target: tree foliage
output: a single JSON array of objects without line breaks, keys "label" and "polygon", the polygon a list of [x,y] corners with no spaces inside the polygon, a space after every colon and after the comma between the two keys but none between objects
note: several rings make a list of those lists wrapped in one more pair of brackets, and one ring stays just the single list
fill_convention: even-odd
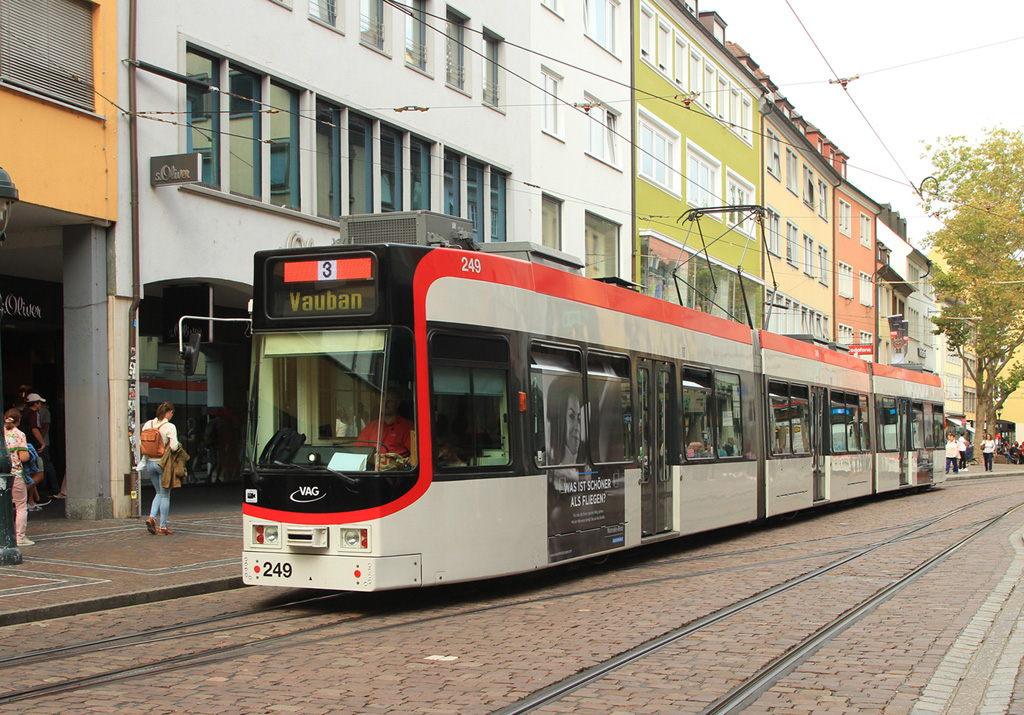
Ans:
[{"label": "tree foliage", "polygon": [[941,315],[933,319],[937,333],[945,335],[948,347],[964,359],[965,374],[975,381],[978,401],[976,425],[979,441],[984,429],[994,432],[996,412],[1024,378],[1024,367],[1014,363],[1014,353],[1024,342],[1024,135],[1001,128],[987,131],[980,143],[972,144],[964,137],[949,137],[928,148],[935,171],[922,187],[924,209],[942,221],[942,227],[928,237],[945,265],[937,265],[934,283],[937,300],[943,307]]}]

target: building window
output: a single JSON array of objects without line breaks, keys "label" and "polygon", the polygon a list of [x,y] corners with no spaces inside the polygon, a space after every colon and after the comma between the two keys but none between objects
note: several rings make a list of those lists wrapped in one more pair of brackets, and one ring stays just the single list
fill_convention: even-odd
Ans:
[{"label": "building window", "polygon": [[585,95],[585,100],[590,107],[587,113],[588,117],[586,121],[586,140],[587,152],[592,156],[614,166],[616,162],[617,129],[617,115],[593,98]]},{"label": "building window", "polygon": [[559,11],[558,0],[541,0],[541,4],[557,14]]},{"label": "building window", "polygon": [[[190,84],[186,88],[187,152],[199,152],[202,156],[201,179],[202,184],[215,189],[220,189],[220,92]],[[189,77],[200,80],[215,88],[219,86],[220,78],[220,61],[188,49],[186,56],[186,73]],[[0,58],[5,54],[0,50]]]},{"label": "building window", "polygon": [[786,255],[786,259],[789,264],[795,268],[799,268],[798,259],[798,244],[799,231],[798,227],[791,222],[787,222],[787,232]]},{"label": "building window", "polygon": [[431,210],[431,143],[413,136],[410,141],[410,178],[411,182],[410,205],[410,210]]},{"label": "building window", "polygon": [[586,262],[585,275],[590,278],[599,278],[617,275],[618,261],[618,251],[619,225],[588,212],[585,219],[585,227],[586,233],[585,240]]},{"label": "building window", "polygon": [[295,209],[300,209],[299,174],[299,96],[298,91],[271,82],[270,91],[270,103],[277,111],[270,115],[270,171],[271,177],[270,202],[274,205]]},{"label": "building window", "polygon": [[383,50],[385,46],[385,29],[384,0],[360,0],[360,41],[364,44],[379,50]]},{"label": "building window", "polygon": [[95,108],[93,32],[93,3],[76,0],[50,0],[43,2],[24,0],[5,0],[0,15],[0,80],[89,111]]},{"label": "building window", "polygon": [[484,214],[483,208],[484,196],[483,192],[484,172],[484,167],[477,161],[468,158],[466,165],[466,185],[467,207],[467,217],[473,224],[473,240],[483,242],[484,230],[483,226]]},{"label": "building window", "polygon": [[872,333],[864,331],[860,331],[859,335],[860,339],[860,344],[865,345],[871,345],[873,348],[873,342]]},{"label": "building window", "polygon": [[752,100],[748,95],[744,93],[741,100],[740,133],[742,139],[749,144],[752,143],[753,131],[753,105]]},{"label": "building window", "polygon": [[860,271],[859,278],[859,293],[860,291],[859,302],[865,306],[870,307],[874,304],[873,295],[873,283],[871,275]]},{"label": "building window", "polygon": [[449,86],[464,91],[466,83],[465,46],[465,31],[466,19],[449,11],[447,17],[446,46],[446,81]]},{"label": "building window", "polygon": [[230,90],[229,105],[230,127],[230,150],[229,171],[230,189],[232,193],[262,200],[261,181],[262,174],[261,107],[261,77],[245,70],[232,66],[229,73]]},{"label": "building window", "polygon": [[318,100],[316,106],[316,172],[317,180],[316,191],[317,215],[337,220],[341,215],[340,184],[341,176],[340,171],[341,109],[335,106]]},{"label": "building window", "polygon": [[853,344],[854,338],[854,330],[852,327],[841,324],[837,324],[837,340],[840,345],[849,345]]},{"label": "building window", "polygon": [[443,212],[448,215],[461,216],[461,156],[451,151],[445,151],[444,158],[444,201]]},{"label": "building window", "polygon": [[372,123],[367,119],[350,113],[348,121],[349,167],[349,215],[374,213],[373,177],[374,173]]},{"label": "building window", "polygon": [[406,64],[422,71],[427,71],[427,34],[426,11],[426,0],[412,0],[406,20],[406,41],[405,45],[406,59]]},{"label": "building window", "polygon": [[561,251],[562,243],[561,233],[562,217],[562,201],[547,195],[542,195],[542,245]]},{"label": "building window", "polygon": [[490,236],[492,242],[505,241],[507,237],[507,210],[506,206],[507,184],[507,174],[491,167],[490,172]]},{"label": "building window", "polygon": [[702,95],[704,104],[707,110],[709,115],[714,116],[717,114],[717,74],[715,69],[709,62],[705,62],[704,69],[703,91]]},{"label": "building window", "polygon": [[819,179],[818,184],[818,212],[819,216],[827,221],[828,219],[828,186],[824,180]]},{"label": "building window", "polygon": [[559,89],[561,78],[545,70],[542,72],[544,93],[543,98],[543,131],[556,136],[560,135],[561,125],[561,103],[559,99]]},{"label": "building window", "polygon": [[815,197],[815,172],[804,164],[803,169],[803,199],[804,203],[813,208],[816,204]]},{"label": "building window", "polygon": [[870,248],[872,244],[871,228],[872,222],[872,218],[868,214],[862,213],[860,215],[860,241],[861,245]]},{"label": "building window", "polygon": [[[739,206],[752,205],[754,201],[754,187],[731,172],[727,172],[727,203],[731,206]],[[730,211],[727,218],[729,226],[749,235],[753,235],[755,224],[749,211]]]},{"label": "building window", "polygon": [[826,247],[819,245],[818,253],[819,271],[819,282],[826,286],[829,284],[829,265],[828,250]]},{"label": "building window", "polygon": [[500,101],[500,48],[501,40],[485,33],[483,37],[484,51],[483,103],[493,106],[498,106]]},{"label": "building window", "polygon": [[852,211],[850,204],[840,198],[838,201],[838,221],[839,231],[846,236],[850,236]]},{"label": "building window", "polygon": [[380,134],[380,174],[381,212],[403,211],[403,134],[396,130],[389,128],[381,127]]},{"label": "building window", "polygon": [[338,18],[336,0],[309,0],[309,16],[319,21],[332,27],[336,27]]},{"label": "building window", "polygon": [[777,256],[781,256],[781,218],[779,213],[778,213],[768,206],[767,211],[765,231],[767,247],[768,251]]},{"label": "building window", "polygon": [[814,241],[812,237],[807,234],[803,234],[803,269],[805,274],[814,278]]},{"label": "building window", "polygon": [[729,121],[729,104],[730,100],[729,83],[724,73],[719,73],[717,81],[717,90],[716,94],[717,114],[719,118],[727,122]]},{"label": "building window", "polygon": [[667,73],[671,64],[672,50],[672,33],[671,28],[664,24],[659,23],[658,28],[658,45],[657,49],[658,57],[658,68],[663,72]]},{"label": "building window", "polygon": [[703,62],[700,54],[691,50],[689,58],[689,90],[692,95],[700,95],[702,86],[702,66]]},{"label": "building window", "polygon": [[654,56],[655,42],[654,28],[656,23],[656,19],[654,11],[646,5],[641,5],[640,26],[640,45],[641,57],[649,60]]},{"label": "building window", "polygon": [[686,45],[682,37],[676,36],[674,49],[675,53],[674,58],[674,81],[682,89],[686,90],[687,72],[687,62],[688,54]]},{"label": "building window", "polygon": [[720,183],[719,176],[720,164],[707,155],[689,145],[687,152],[687,199],[689,204],[698,207],[706,207],[718,205],[720,200],[718,194]]},{"label": "building window", "polygon": [[797,155],[787,147],[786,154],[786,185],[789,190],[799,196],[799,185],[798,164]]},{"label": "building window", "polygon": [[782,173],[781,162],[781,150],[780,141],[778,137],[770,128],[766,128],[765,136],[766,138],[766,153],[768,157],[768,162],[767,171],[775,178],[781,180]]},{"label": "building window", "polygon": [[839,261],[837,269],[837,286],[838,296],[846,298],[853,299],[854,295],[853,280],[853,268],[849,265]]},{"label": "building window", "polygon": [[638,120],[638,155],[639,175],[677,197],[680,196],[679,165],[679,134],[658,120],[652,115],[641,109]]},{"label": "building window", "polygon": [[585,8],[585,31],[588,36],[611,53],[615,53],[615,37],[617,22],[618,3],[613,0],[584,0]]}]

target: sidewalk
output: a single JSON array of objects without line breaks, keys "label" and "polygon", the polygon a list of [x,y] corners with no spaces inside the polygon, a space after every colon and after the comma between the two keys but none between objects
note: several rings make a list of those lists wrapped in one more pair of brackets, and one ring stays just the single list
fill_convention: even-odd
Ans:
[{"label": "sidewalk", "polygon": [[[97,521],[75,521],[64,518],[63,502],[56,501],[29,516],[28,535],[36,544],[22,548],[24,562],[19,566],[0,567],[0,626],[175,598],[241,587],[242,514],[242,484],[186,487],[173,492],[170,525],[175,533],[169,536],[150,535],[141,519],[116,519]],[[996,464],[989,474],[978,464],[956,475],[949,474],[949,481],[1024,475],[1024,465]],[[146,514],[152,497],[152,490],[146,490],[143,499]]]},{"label": "sidewalk", "polygon": [[[175,533],[168,536],[150,535],[141,519],[115,519],[96,521],[76,521],[65,519],[63,502],[58,500],[29,515],[28,536],[36,545],[21,548],[24,561],[21,565],[0,567],[0,626],[241,587],[242,515],[242,485],[188,486],[173,492],[169,524]],[[147,514],[153,490],[143,490],[144,510]]]}]

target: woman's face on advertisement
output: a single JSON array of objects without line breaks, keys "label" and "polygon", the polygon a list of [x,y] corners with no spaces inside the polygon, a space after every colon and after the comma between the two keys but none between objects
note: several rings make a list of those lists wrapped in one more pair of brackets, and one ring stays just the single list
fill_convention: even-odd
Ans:
[{"label": "woman's face on advertisement", "polygon": [[580,443],[581,427],[581,411],[579,398],[572,393],[568,398],[566,417],[566,451],[574,457],[578,455]]}]

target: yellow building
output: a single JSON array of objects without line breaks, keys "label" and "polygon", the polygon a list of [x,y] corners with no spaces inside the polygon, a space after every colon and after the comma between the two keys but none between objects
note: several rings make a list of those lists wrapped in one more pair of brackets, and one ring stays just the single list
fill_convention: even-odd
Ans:
[{"label": "yellow building", "polygon": [[29,384],[46,399],[51,414],[50,447],[58,487],[68,461],[68,515],[89,518],[112,515],[115,489],[111,458],[111,370],[108,358],[110,284],[114,262],[108,234],[117,215],[118,107],[117,3],[113,0],[52,0],[48,3],[4,0],[0,23],[0,166],[10,175],[21,199],[12,210],[5,243],[0,250],[0,292],[7,308],[2,325],[3,403],[10,406],[20,384]]}]

